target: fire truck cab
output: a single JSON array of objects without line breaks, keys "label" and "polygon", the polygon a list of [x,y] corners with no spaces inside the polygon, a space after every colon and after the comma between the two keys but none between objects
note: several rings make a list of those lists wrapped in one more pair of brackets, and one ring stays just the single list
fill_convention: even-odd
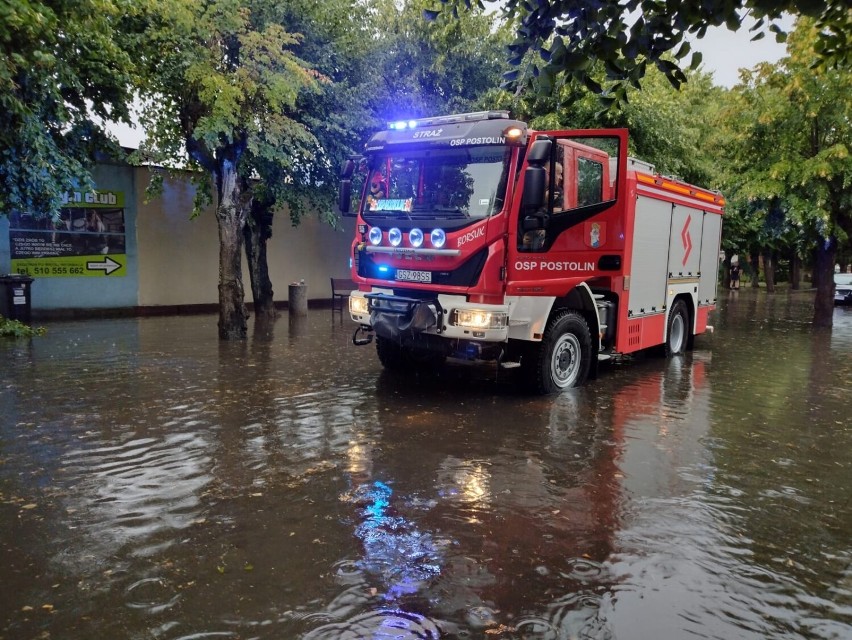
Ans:
[{"label": "fire truck cab", "polygon": [[[518,369],[520,382],[537,392],[549,393],[580,385],[596,374],[598,361],[652,347],[674,356],[691,347],[694,336],[707,330],[709,312],[715,309],[718,258],[724,200],[718,193],[657,174],[652,165],[627,157],[628,134],[625,129],[536,131],[498,110],[391,123],[367,142],[363,156],[347,161],[341,174],[340,205],[342,215],[358,216],[351,251],[352,277],[359,287],[349,295],[349,313],[358,326],[352,341],[359,346],[375,340],[379,359],[387,369],[432,367],[448,358],[495,361],[501,368]],[[352,206],[353,184],[363,180],[356,205]]]}]

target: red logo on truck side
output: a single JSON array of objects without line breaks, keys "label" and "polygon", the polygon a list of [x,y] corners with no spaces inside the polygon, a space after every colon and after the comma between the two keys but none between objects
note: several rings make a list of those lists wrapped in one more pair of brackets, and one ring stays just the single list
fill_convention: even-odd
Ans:
[{"label": "red logo on truck side", "polygon": [[685,253],[683,258],[682,265],[685,266],[687,262],[689,256],[691,252],[692,246],[691,237],[689,231],[689,227],[691,220],[691,215],[689,215],[682,230],[681,235],[682,240]]}]

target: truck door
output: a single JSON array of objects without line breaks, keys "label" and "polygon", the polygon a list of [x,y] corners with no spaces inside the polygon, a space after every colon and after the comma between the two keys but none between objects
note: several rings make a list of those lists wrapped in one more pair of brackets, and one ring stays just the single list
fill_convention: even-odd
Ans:
[{"label": "truck door", "polygon": [[627,133],[625,129],[546,132],[546,136],[552,140],[550,155],[543,167],[546,173],[546,187],[543,208],[531,214],[518,209],[517,235],[510,247],[510,258],[507,271],[510,290],[515,283],[528,291],[531,284],[543,295],[563,295],[573,284],[564,282],[566,278],[587,279],[602,271],[620,270],[624,244],[623,203],[626,199],[626,163]]}]

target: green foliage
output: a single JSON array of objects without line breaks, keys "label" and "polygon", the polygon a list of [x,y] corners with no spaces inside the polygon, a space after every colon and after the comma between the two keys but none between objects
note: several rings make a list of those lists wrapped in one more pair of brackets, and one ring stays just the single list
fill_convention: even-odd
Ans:
[{"label": "green foliage", "polygon": [[92,186],[88,169],[96,150],[117,152],[118,148],[107,136],[97,120],[127,121],[133,63],[124,46],[127,42],[117,27],[120,15],[133,15],[135,4],[127,0],[90,0],[50,2],[23,0],[4,0],[0,5],[0,161],[0,215],[17,210],[48,216],[58,211],[62,196],[73,184],[83,188]]},{"label": "green foliage", "polygon": [[44,335],[47,330],[43,327],[32,327],[17,320],[11,320],[0,315],[0,337],[27,338]]},{"label": "green foliage", "polygon": [[[701,62],[701,53],[692,52],[687,35],[703,38],[708,28],[723,25],[732,30],[740,29],[742,16],[746,13],[757,19],[754,40],[770,31],[780,43],[787,37],[776,22],[785,13],[816,18],[815,49],[821,60],[830,66],[847,64],[851,60],[847,34],[852,33],[852,14],[843,0],[682,0],[677,3],[654,0],[507,0],[501,4],[505,15],[515,26],[516,36],[509,48],[509,63],[518,68],[504,76],[510,86],[532,86],[541,94],[550,94],[559,77],[566,77],[574,84],[601,96],[606,107],[623,103],[628,86],[638,87],[647,70],[655,66],[675,88],[687,81],[687,69],[697,69]],[[483,6],[482,0],[437,0],[425,17],[433,18],[447,8],[454,14],[466,8]],[[605,65],[606,79],[601,83],[592,72],[596,62]]]},{"label": "green foliage", "polygon": [[820,238],[837,237],[843,244],[852,233],[852,161],[849,152],[852,142],[852,99],[852,75],[849,68],[831,69],[814,65],[816,58],[813,48],[817,26],[813,20],[800,19],[788,42],[788,56],[776,64],[764,64],[743,75],[743,82],[730,93],[730,103],[723,113],[719,125],[725,129],[725,156],[730,160],[726,180],[730,192],[734,194],[732,212],[745,218],[765,217],[772,207],[781,207],[786,213],[787,224],[806,230],[810,229]]},{"label": "green foliage", "polygon": [[324,78],[293,53],[301,37],[275,22],[274,3],[221,0],[201,4],[187,0],[160,0],[144,16],[145,28],[138,44],[144,52],[140,88],[146,100],[142,118],[149,136],[139,156],[169,165],[185,165],[188,156],[189,164],[216,176],[224,163],[232,162],[244,178],[252,177],[256,163],[278,163],[285,168],[297,157],[311,158],[317,142],[302,123],[287,113],[302,91],[315,89]]},{"label": "green foliage", "polygon": [[504,48],[509,42],[507,29],[499,29],[496,16],[477,11],[465,12],[456,19],[441,14],[433,21],[423,21],[420,16],[430,4],[430,0],[408,0],[400,5],[392,0],[378,0],[376,20],[378,27],[377,45],[371,56],[376,74],[372,103],[381,127],[386,121],[401,117],[415,117],[468,111],[488,104],[486,96],[498,88],[500,75],[505,71]]},{"label": "green foliage", "polygon": [[289,32],[301,34],[293,51],[325,80],[309,91],[301,91],[292,106],[285,108],[285,113],[302,124],[316,141],[309,153],[292,153],[280,160],[273,157],[255,158],[255,171],[262,181],[255,193],[256,197],[271,207],[286,205],[294,227],[308,213],[319,212],[322,219],[332,224],[337,221],[334,209],[339,166],[364,138],[372,123],[367,108],[372,70],[368,56],[374,42],[368,4],[339,0],[317,3],[310,0],[294,0],[277,7],[277,18]]},{"label": "green foliage", "polygon": [[[721,183],[718,154],[715,144],[714,114],[722,108],[725,90],[713,85],[710,75],[699,71],[686,72],[690,82],[677,89],[672,87],[661,72],[653,69],[648,72],[641,89],[628,88],[621,109],[603,110],[596,97],[570,83],[561,82],[550,98],[531,93],[517,95],[503,92],[496,103],[505,108],[511,108],[518,117],[528,121],[536,129],[553,129],[625,127],[629,130],[631,155],[654,164],[659,172],[676,176],[704,187],[719,188]],[[606,70],[599,63],[591,72],[595,78],[603,79]]]},{"label": "green foliage", "polygon": [[409,0],[400,4],[391,0],[376,0],[354,4],[345,0],[332,0],[321,4],[306,0],[294,0],[282,8],[279,18],[289,31],[302,35],[294,51],[317,72],[330,81],[321,83],[315,91],[301,91],[289,113],[298,118],[317,141],[311,155],[291,156],[285,164],[266,158],[253,164],[263,184],[258,185],[257,197],[288,206],[291,221],[295,226],[309,211],[319,211],[322,218],[333,224],[337,221],[335,201],[339,167],[344,159],[360,150],[365,139],[390,119],[465,111],[491,105],[483,96],[496,89],[505,66],[501,50],[507,42],[505,30],[497,30],[494,17],[471,13],[456,20],[440,19],[430,25],[419,18],[427,0]]}]

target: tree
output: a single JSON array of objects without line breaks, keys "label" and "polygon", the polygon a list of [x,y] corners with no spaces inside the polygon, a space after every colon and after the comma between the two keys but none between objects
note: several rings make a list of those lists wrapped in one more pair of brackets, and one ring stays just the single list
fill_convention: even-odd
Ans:
[{"label": "tree", "polygon": [[119,149],[99,124],[104,120],[129,121],[128,107],[132,97],[130,90],[133,62],[123,47],[129,40],[118,28],[118,18],[123,14],[133,15],[136,4],[125,0],[81,0],[77,2],[3,2],[0,8],[0,39],[2,50],[0,61],[0,215],[16,210],[48,217],[59,212],[63,196],[72,186],[91,187],[89,167],[97,150]]},{"label": "tree", "polygon": [[143,153],[155,159],[175,163],[187,162],[190,168],[202,170],[198,203],[215,194],[220,244],[219,267],[219,338],[238,339],[246,337],[247,323],[241,268],[244,228],[253,198],[255,170],[263,163],[285,170],[299,159],[310,159],[316,148],[316,139],[301,122],[287,113],[301,92],[315,89],[323,77],[292,53],[301,36],[286,31],[276,19],[275,2],[231,0],[215,0],[202,4],[187,0],[161,0],[144,14],[145,28],[139,42],[142,73],[140,87],[147,99],[142,115],[148,136]]},{"label": "tree", "polygon": [[[537,129],[554,129],[624,127],[629,130],[629,155],[651,162],[660,173],[677,176],[689,182],[710,188],[720,188],[721,182],[716,146],[717,129],[712,125],[723,104],[724,90],[713,85],[710,74],[699,71],[688,71],[689,82],[675,90],[662,73],[651,69],[641,90],[631,87],[626,94],[626,100],[621,109],[602,111],[596,97],[570,83],[558,83],[551,97],[545,97],[532,93],[516,95],[503,91],[496,102],[500,107],[513,109],[515,115]],[[601,79],[604,75],[603,65],[598,65],[593,77]]]},{"label": "tree", "polygon": [[[610,106],[624,102],[629,86],[638,86],[650,67],[657,67],[675,87],[686,81],[685,66],[695,70],[701,62],[701,53],[692,53],[687,36],[703,37],[709,27],[724,25],[733,31],[740,28],[743,14],[747,12],[757,19],[755,40],[764,37],[767,28],[782,42],[786,36],[776,23],[783,13],[813,17],[816,21],[815,52],[829,66],[850,62],[849,34],[852,30],[852,14],[843,0],[682,0],[678,2],[662,2],[656,0],[507,0],[502,4],[504,14],[516,26],[516,38],[510,46],[510,62],[518,68],[505,76],[509,83],[524,85],[529,83],[545,94],[551,93],[557,77],[563,75],[602,97],[603,103]],[[425,12],[426,18],[433,19],[446,7],[457,16],[461,7],[483,7],[483,0],[439,0],[438,8]],[[596,61],[606,66],[606,83],[600,84],[591,71]]]},{"label": "tree", "polygon": [[490,106],[485,96],[499,89],[501,75],[507,68],[504,58],[505,47],[508,43],[508,32],[498,24],[496,16],[475,10],[453,19],[448,16],[439,16],[429,23],[419,18],[432,0],[407,0],[400,4],[392,0],[378,0],[376,4],[378,31],[377,45],[372,55],[377,84],[371,105],[379,126],[398,117],[417,117],[469,111],[479,106]]},{"label": "tree", "polygon": [[818,22],[800,18],[788,42],[788,56],[776,64],[764,64],[742,74],[742,83],[732,91],[733,103],[724,116],[732,138],[728,150],[731,163],[732,186],[741,202],[765,201],[783,204],[791,221],[801,229],[815,229],[819,235],[817,246],[817,290],[814,315],[814,326],[831,326],[833,314],[833,282],[831,274],[838,243],[848,244],[852,231],[852,161],[849,154],[852,147],[852,100],[852,74],[848,67],[835,69],[815,65],[816,55],[813,46],[817,36]]},{"label": "tree", "polygon": [[317,212],[326,223],[336,225],[335,204],[338,171],[342,160],[356,152],[368,135],[396,116],[431,115],[472,109],[485,93],[496,88],[505,65],[501,57],[506,33],[495,31],[493,17],[474,13],[457,20],[439,20],[429,25],[419,19],[426,1],[410,0],[401,4],[387,0],[352,4],[345,0],[333,0],[321,4],[308,0],[294,0],[281,7],[277,18],[289,32],[302,35],[292,51],[329,81],[314,91],[302,91],[285,113],[303,123],[317,141],[311,157],[297,157],[286,163],[256,158],[253,171],[260,178],[244,231],[256,318],[273,316],[272,287],[266,266],[266,241],[271,235],[275,210],[287,206],[291,224],[296,227],[304,216]]},{"label": "tree", "polygon": [[369,58],[375,41],[370,30],[370,5],[366,3],[353,4],[345,0],[330,0],[320,4],[309,0],[294,0],[276,6],[276,18],[288,32],[300,34],[300,40],[292,47],[295,54],[324,78],[328,79],[313,90],[299,92],[293,105],[283,107],[285,115],[302,123],[316,140],[310,155],[300,154],[285,158],[253,158],[254,172],[259,180],[244,231],[246,252],[256,319],[275,317],[273,291],[266,260],[266,244],[271,236],[275,212],[286,207],[292,227],[298,226],[304,216],[316,213],[326,224],[337,225],[335,199],[339,168],[342,160],[352,154],[355,147],[365,136],[372,123],[367,107],[367,98],[370,94],[373,73]]}]

